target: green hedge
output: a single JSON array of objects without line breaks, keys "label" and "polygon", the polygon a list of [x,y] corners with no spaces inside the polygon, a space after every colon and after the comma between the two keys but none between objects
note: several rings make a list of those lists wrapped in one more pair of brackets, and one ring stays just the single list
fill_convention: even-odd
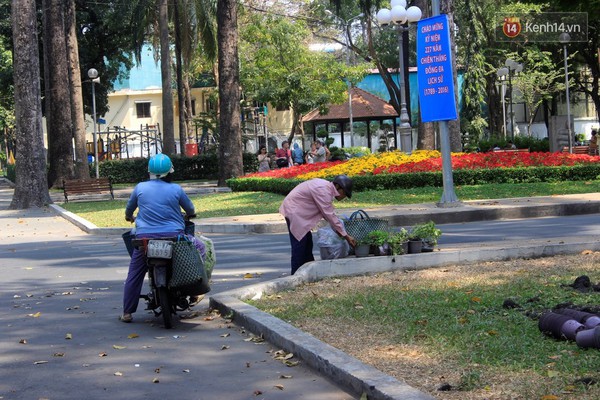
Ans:
[{"label": "green hedge", "polygon": [[8,179],[14,183],[16,180],[16,175],[15,166],[10,164],[9,163],[6,167],[6,175],[7,179]]},{"label": "green hedge", "polygon": [[[198,155],[192,157],[176,156],[171,156],[175,171],[172,178],[176,181],[189,180],[197,180],[218,179],[218,158],[216,153],[212,152]],[[100,176],[106,177],[110,177],[113,183],[135,183],[148,179],[147,167],[148,163],[148,159],[144,158],[137,158],[133,159],[111,160],[100,162],[99,167]],[[244,173],[256,172],[258,169],[258,163],[256,155],[249,153],[243,153]]]},{"label": "green hedge", "polygon": [[[596,180],[600,175],[600,164],[585,164],[573,166],[543,167],[502,168],[492,169],[478,169],[474,170],[464,169],[453,171],[453,180],[455,185],[469,185],[503,183],[525,183],[588,180]],[[443,186],[443,179],[442,172],[419,172],[417,173],[363,175],[353,177],[354,191],[361,191],[409,188],[429,186],[439,187]],[[268,178],[235,178],[227,180],[228,186],[234,191],[266,191],[285,195],[303,180],[297,179]]]}]

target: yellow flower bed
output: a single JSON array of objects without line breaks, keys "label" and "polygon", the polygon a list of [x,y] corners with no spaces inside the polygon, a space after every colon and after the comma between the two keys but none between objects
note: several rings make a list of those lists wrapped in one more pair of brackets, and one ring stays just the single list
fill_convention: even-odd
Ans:
[{"label": "yellow flower bed", "polygon": [[409,162],[417,162],[431,158],[441,157],[440,151],[422,150],[416,150],[410,155],[397,151],[369,154],[361,157],[353,158],[343,163],[316,171],[304,174],[298,175],[300,179],[324,178],[333,177],[337,175],[344,174],[350,176],[363,175],[372,173],[376,168],[402,164]]}]

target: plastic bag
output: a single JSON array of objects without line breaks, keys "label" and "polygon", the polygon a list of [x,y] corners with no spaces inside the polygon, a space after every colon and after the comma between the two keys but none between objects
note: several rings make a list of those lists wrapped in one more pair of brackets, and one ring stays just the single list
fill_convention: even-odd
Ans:
[{"label": "plastic bag", "polygon": [[349,253],[350,247],[346,240],[338,235],[331,227],[325,227],[319,229],[317,232],[317,245],[320,249],[321,260],[325,260],[334,259],[347,257]]}]

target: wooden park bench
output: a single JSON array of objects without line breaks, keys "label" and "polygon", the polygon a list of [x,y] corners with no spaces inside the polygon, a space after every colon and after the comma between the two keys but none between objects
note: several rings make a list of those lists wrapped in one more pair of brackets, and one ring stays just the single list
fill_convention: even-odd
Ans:
[{"label": "wooden park bench", "polygon": [[109,178],[102,177],[100,178],[94,178],[86,180],[64,180],[63,183],[65,202],[69,202],[69,196],[83,195],[88,194],[109,194],[114,201],[114,195],[112,185]]},{"label": "wooden park bench", "polygon": [[[573,154],[590,154],[589,146],[585,145],[581,146],[574,146],[572,147],[573,151]],[[562,152],[565,153],[569,153],[569,148],[570,147],[566,146],[562,148]]]},{"label": "wooden park bench", "polygon": [[529,153],[530,152],[529,148],[521,148],[517,149],[503,149],[493,150],[494,153],[510,153],[521,152],[525,152]]}]

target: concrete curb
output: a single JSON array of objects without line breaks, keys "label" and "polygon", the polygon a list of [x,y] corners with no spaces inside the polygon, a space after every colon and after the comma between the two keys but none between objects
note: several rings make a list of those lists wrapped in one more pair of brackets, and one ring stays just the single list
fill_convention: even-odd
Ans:
[{"label": "concrete curb", "polygon": [[372,367],[365,364],[337,349],[320,341],[296,328],[233,297],[225,295],[218,295],[211,298],[211,306],[220,309],[223,315],[233,311],[236,324],[244,327],[256,333],[260,332],[267,341],[283,348],[297,356],[318,372],[347,388],[359,394],[364,393],[371,399],[430,400],[434,397],[419,391]]},{"label": "concrete curb", "polygon": [[55,204],[51,204],[48,206],[58,214],[85,232],[89,234],[104,235],[120,235],[131,230],[131,228],[100,228],[83,218],[82,218],[75,214],[70,212],[59,206]]},{"label": "concrete curb", "polygon": [[[437,224],[464,223],[479,221],[505,219],[534,218],[550,216],[560,216],[594,214],[600,210],[600,201],[588,195],[578,196],[544,197],[536,199],[536,203],[531,204],[528,198],[505,199],[484,201],[472,201],[461,203],[457,207],[449,208],[436,207],[433,203],[396,206],[365,210],[370,217],[386,219],[393,226],[410,226],[432,220]],[[228,218],[209,218],[197,220],[196,228],[205,233],[225,233],[234,234],[257,233],[287,233],[287,227],[282,216],[278,214],[266,214],[258,216],[239,216],[234,219]],[[342,214],[348,210],[340,209],[337,214]]]},{"label": "concrete curb", "polygon": [[10,188],[14,188],[15,186],[13,182],[8,179],[4,177],[0,177],[0,186],[7,186]]},{"label": "concrete curb", "polygon": [[501,246],[495,246],[475,248],[469,247],[417,254],[384,257],[350,258],[312,262],[303,266],[293,275],[219,294],[210,297],[210,306],[219,310],[223,315],[232,314],[236,323],[245,327],[256,334],[260,334],[271,343],[297,355],[308,365],[344,387],[352,388],[358,393],[367,393],[370,399],[402,400],[433,399],[429,395],[419,391],[398,380],[379,371],[286,323],[243,302],[242,300],[255,299],[303,284],[313,282],[327,278],[368,274],[399,270],[420,269],[450,265],[458,265],[486,261],[495,261],[519,258],[536,258],[579,253],[585,250],[600,251],[600,240],[592,240],[588,237],[573,237],[566,239],[536,240],[528,243],[518,242],[506,242]]}]

